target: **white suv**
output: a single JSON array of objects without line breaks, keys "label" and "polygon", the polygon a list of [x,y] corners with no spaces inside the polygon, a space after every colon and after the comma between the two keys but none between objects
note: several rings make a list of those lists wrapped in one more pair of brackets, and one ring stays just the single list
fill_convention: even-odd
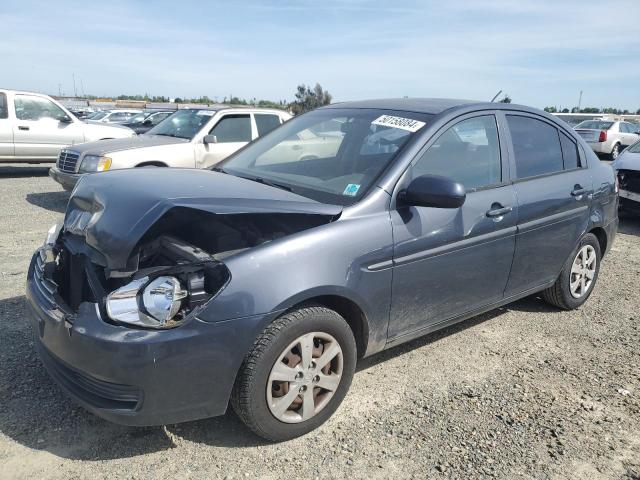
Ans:
[{"label": "white suv", "polygon": [[96,142],[73,146],[62,150],[56,166],[50,169],[50,176],[68,190],[72,189],[82,175],[109,170],[137,167],[163,167],[206,168],[218,163],[254,139],[274,129],[291,117],[287,112],[269,109],[220,107],[222,108],[191,108],[178,110],[146,133],[134,138]]},{"label": "white suv", "polygon": [[60,104],[48,96],[35,93],[0,89],[0,162],[21,162],[36,163],[56,161],[61,148],[69,145],[105,139],[129,138],[135,136],[135,132],[129,128],[116,126],[85,123],[78,119]]}]

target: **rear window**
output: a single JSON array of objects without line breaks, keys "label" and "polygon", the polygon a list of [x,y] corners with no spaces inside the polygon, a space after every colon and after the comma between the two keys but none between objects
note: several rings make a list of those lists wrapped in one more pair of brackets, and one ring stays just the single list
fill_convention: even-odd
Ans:
[{"label": "rear window", "polygon": [[521,179],[562,171],[564,162],[557,129],[543,121],[528,117],[513,115],[506,115],[514,149],[517,177]]},{"label": "rear window", "polygon": [[0,119],[4,119],[8,118],[8,111],[6,95],[5,93],[0,92]]},{"label": "rear window", "polygon": [[281,124],[279,116],[270,114],[255,114],[254,116],[259,136],[265,135],[267,133],[276,128]]},{"label": "rear window", "polygon": [[564,133],[560,133],[560,138],[562,150],[564,161],[564,168],[568,170],[578,168],[581,166],[578,152],[576,143],[572,140]]},{"label": "rear window", "polygon": [[574,129],[590,129],[603,130],[607,130],[612,127],[614,122],[609,121],[593,120],[587,120],[589,121],[584,121],[578,124]]}]

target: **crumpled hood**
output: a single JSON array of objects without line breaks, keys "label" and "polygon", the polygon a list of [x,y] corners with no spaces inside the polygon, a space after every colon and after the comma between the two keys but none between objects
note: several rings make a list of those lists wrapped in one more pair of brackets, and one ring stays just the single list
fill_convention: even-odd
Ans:
[{"label": "crumpled hood", "polygon": [[96,141],[73,146],[72,150],[76,151],[82,154],[103,155],[119,151],[149,147],[189,143],[189,140],[180,138],[166,136],[152,135],[139,135],[128,138],[122,138]]},{"label": "crumpled hood", "polygon": [[640,171],[640,153],[632,153],[627,150],[622,153],[612,164],[612,167],[616,170],[636,170]]},{"label": "crumpled hood", "polygon": [[67,207],[64,225],[65,231],[78,235],[83,235],[87,244],[102,254],[106,261],[106,266],[113,270],[124,268],[131,253],[146,231],[168,211],[176,207],[185,207],[217,214],[268,213],[286,213],[322,215],[331,217],[339,215],[342,210],[341,206],[320,203],[287,191],[230,175],[207,170],[156,168],[119,170],[84,176],[77,185]]}]

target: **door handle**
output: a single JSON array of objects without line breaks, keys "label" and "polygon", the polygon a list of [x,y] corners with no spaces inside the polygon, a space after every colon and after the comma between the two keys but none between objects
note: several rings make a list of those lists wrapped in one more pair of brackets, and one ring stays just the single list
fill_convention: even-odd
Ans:
[{"label": "door handle", "polygon": [[502,205],[498,204],[494,204],[491,209],[486,212],[486,216],[492,218],[504,216],[506,214],[510,213],[513,209],[513,207],[509,206],[503,207]]},{"label": "door handle", "polygon": [[582,186],[576,185],[574,188],[574,190],[572,190],[571,195],[575,197],[579,197],[587,193],[587,189],[580,187]]},{"label": "door handle", "polygon": [[19,130],[28,131],[30,130],[30,127],[28,126],[18,126],[18,128]]}]

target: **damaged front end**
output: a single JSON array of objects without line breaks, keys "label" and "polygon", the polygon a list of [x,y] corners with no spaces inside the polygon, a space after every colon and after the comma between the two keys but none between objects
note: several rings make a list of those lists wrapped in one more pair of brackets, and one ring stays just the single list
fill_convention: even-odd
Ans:
[{"label": "damaged front end", "polygon": [[[163,235],[138,250],[132,260],[139,267],[128,275],[121,275],[125,272],[110,272],[104,267],[91,260],[92,255],[77,236],[63,233],[52,243],[47,244],[40,250],[36,267],[37,284],[43,286],[53,306],[63,310],[67,321],[71,323],[81,304],[85,302],[94,303],[102,319],[111,323],[126,324],[145,328],[166,329],[180,325],[223,288],[230,278],[228,269],[211,255],[189,244],[169,235]],[[53,298],[54,293],[59,299]]]},{"label": "damaged front end", "polygon": [[333,217],[325,215],[293,213],[254,213],[222,215],[184,207],[174,207],[166,212],[145,232],[120,268],[115,268],[109,261],[108,252],[101,252],[89,245],[83,232],[96,221],[92,212],[83,223],[78,220],[82,215],[67,215],[64,228],[50,231],[46,245],[40,250],[36,274],[38,283],[49,294],[59,296],[59,300],[51,298],[51,306],[60,309],[68,322],[72,322],[82,303],[88,302],[95,305],[100,317],[106,322],[149,329],[169,329],[179,326],[191,318],[229,283],[232,275],[224,263],[225,259],[250,249],[306,229],[330,222]]}]

